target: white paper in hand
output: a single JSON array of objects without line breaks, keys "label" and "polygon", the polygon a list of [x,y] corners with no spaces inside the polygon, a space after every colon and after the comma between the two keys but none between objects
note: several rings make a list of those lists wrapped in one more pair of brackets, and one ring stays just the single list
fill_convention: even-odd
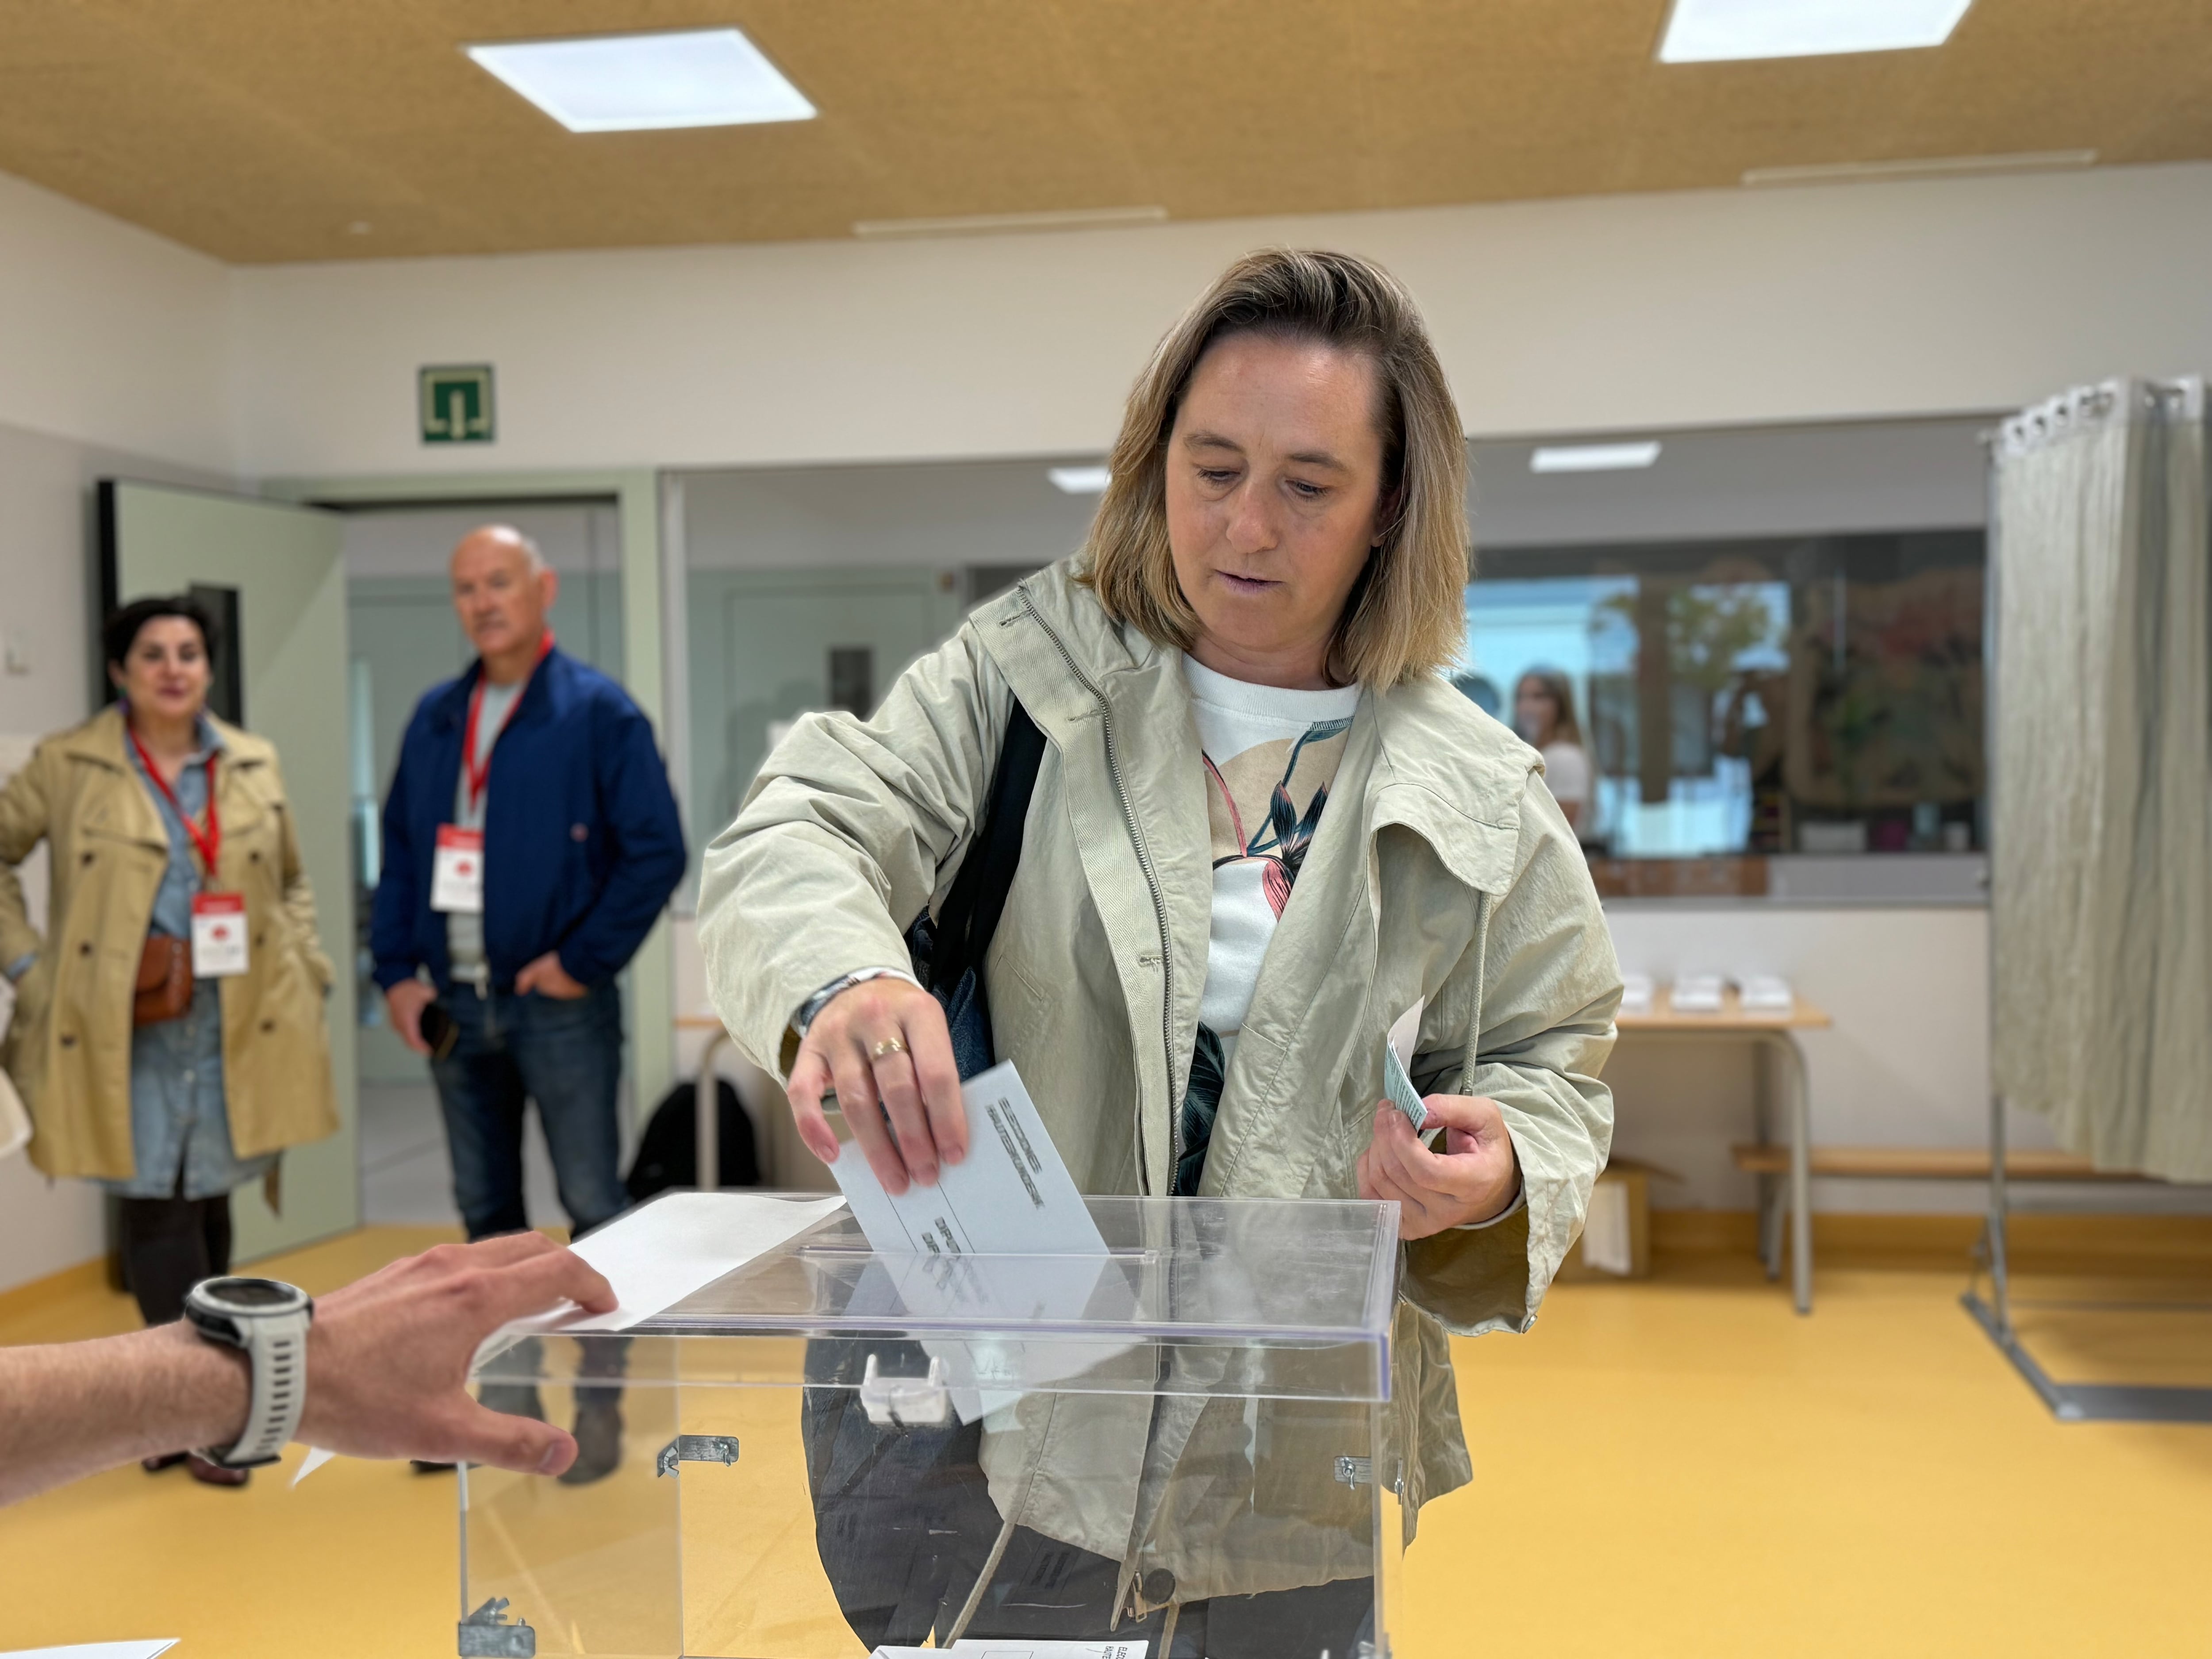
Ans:
[{"label": "white paper in hand", "polygon": [[[886,1319],[899,1308],[939,1316],[956,1313],[986,1328],[1022,1323],[1024,1311],[1081,1310],[1106,1265],[1108,1249],[1012,1062],[1006,1062],[963,1085],[969,1131],[969,1155],[959,1165],[941,1168],[938,1184],[889,1195],[860,1148],[848,1143],[831,1169],[871,1246],[883,1261],[872,1265],[866,1292],[884,1297]],[[978,1336],[924,1340],[924,1352],[946,1362],[953,1407],[963,1423],[1012,1404],[1027,1388],[1073,1375],[1111,1358],[1126,1348]],[[971,1262],[969,1257],[1029,1257],[1039,1260]]]},{"label": "white paper in hand", "polygon": [[910,1185],[900,1196],[887,1193],[859,1146],[848,1143],[830,1169],[870,1244],[878,1254],[1105,1255],[1106,1246],[1012,1061],[980,1074],[962,1085],[969,1131],[968,1157],[958,1165],[941,1167],[935,1186]]},{"label": "white paper in hand", "polygon": [[1418,1135],[1425,1129],[1429,1114],[1424,1102],[1395,1048],[1386,1045],[1383,1059],[1383,1079],[1386,1097],[1407,1119]]}]

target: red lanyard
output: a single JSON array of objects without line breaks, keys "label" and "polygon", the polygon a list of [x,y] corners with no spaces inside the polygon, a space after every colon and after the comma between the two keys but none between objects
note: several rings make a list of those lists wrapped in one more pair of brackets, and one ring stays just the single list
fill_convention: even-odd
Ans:
[{"label": "red lanyard", "polygon": [[216,752],[210,750],[206,760],[208,793],[204,831],[185,812],[173,789],[150,757],[134,727],[125,727],[148,776],[171,806],[202,859],[207,884],[216,880],[222,833],[216,803]]},{"label": "red lanyard", "polygon": [[[480,764],[477,758],[477,737],[485,681],[481,672],[471,698],[465,726],[462,763],[470,812],[473,814],[487,787],[491,756],[488,748]],[[530,680],[527,675],[503,716],[500,731],[493,735],[492,746],[495,747],[498,737],[519,705]],[[555,636],[549,628],[544,632],[531,674],[554,647]]]}]

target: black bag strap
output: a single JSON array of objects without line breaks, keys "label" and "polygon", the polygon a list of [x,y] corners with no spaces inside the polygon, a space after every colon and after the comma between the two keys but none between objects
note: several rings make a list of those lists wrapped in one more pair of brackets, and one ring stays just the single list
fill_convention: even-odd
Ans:
[{"label": "black bag strap", "polygon": [[932,985],[950,994],[969,966],[979,969],[997,928],[1021,854],[1026,815],[1047,742],[1017,697],[1013,702],[994,776],[986,820],[969,848],[936,924],[929,978]]}]

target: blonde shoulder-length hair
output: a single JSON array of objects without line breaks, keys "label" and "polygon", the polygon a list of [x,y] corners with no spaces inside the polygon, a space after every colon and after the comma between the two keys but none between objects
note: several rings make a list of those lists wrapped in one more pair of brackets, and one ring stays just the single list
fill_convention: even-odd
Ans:
[{"label": "blonde shoulder-length hair", "polygon": [[1333,682],[1386,689],[1435,672],[1458,657],[1464,637],[1464,587],[1469,578],[1465,437],[1443,373],[1410,294],[1374,263],[1340,252],[1268,249],[1249,254],[1233,264],[1163,339],[1131,392],[1110,462],[1111,477],[1079,561],[1079,579],[1093,589],[1108,614],[1164,645],[1187,650],[1200,622],[1178,583],[1170,547],[1164,497],[1166,448],[1188,383],[1209,348],[1229,336],[1258,333],[1317,341],[1366,356],[1376,368],[1385,532],[1346,600],[1325,665]]}]

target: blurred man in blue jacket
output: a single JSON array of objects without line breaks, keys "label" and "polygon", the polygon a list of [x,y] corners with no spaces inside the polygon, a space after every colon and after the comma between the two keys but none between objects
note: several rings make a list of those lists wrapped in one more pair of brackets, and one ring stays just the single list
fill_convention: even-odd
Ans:
[{"label": "blurred man in blue jacket", "polygon": [[623,1041],[616,975],[641,945],[687,865],[678,809],[647,719],[614,680],[556,649],[546,621],[558,584],[536,546],[515,529],[495,525],[474,531],[459,544],[450,564],[455,608],[479,661],[423,696],[408,727],[383,817],[383,867],[374,909],[374,972],[397,1032],[416,1052],[429,1053],[422,1025],[433,1001],[452,1022],[451,1047],[431,1061],[449,1139],[456,1201],[471,1240],[526,1229],[521,1160],[526,1097],[536,1100],[563,1206],[577,1233],[607,1221],[624,1207],[616,1104]]}]

